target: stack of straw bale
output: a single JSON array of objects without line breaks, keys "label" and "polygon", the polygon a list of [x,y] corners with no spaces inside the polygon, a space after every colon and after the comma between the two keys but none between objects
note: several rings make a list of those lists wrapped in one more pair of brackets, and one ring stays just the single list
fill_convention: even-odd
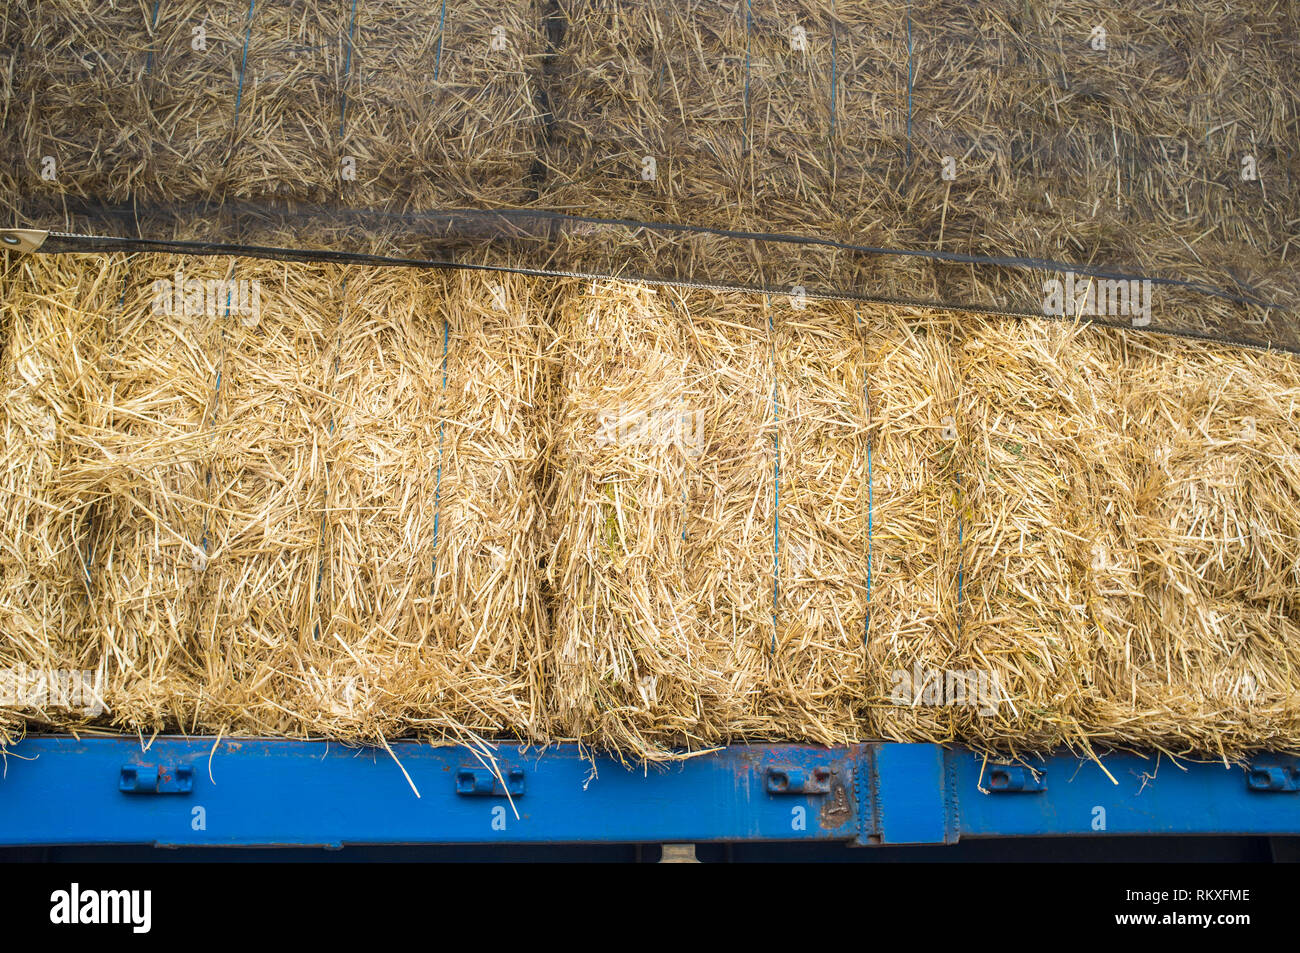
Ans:
[{"label": "stack of straw bale", "polygon": [[[6,525],[2,561],[7,664],[54,669],[93,668],[109,723],[122,727],[379,741],[394,735],[545,737],[544,685],[547,645],[538,549],[543,520],[540,468],[548,438],[549,366],[546,303],[526,279],[252,261],[135,256],[100,260],[16,258],[6,271]],[[63,725],[79,716],[6,709]]]},{"label": "stack of straw bale", "polygon": [[[399,211],[515,206],[525,200],[537,156],[541,114],[535,82],[543,41],[535,0],[519,0],[491,9],[465,2],[384,4],[254,3],[220,0],[157,5],[143,0],[16,6],[0,37],[14,96],[6,98],[4,118],[14,153],[6,171],[7,196],[150,205],[225,198]],[[53,177],[42,177],[46,155],[55,161]]]},{"label": "stack of straw bale", "polygon": [[[0,431],[0,670],[89,672],[106,726],[382,742],[390,738],[572,740],[649,761],[738,740],[957,742],[1022,757],[1064,744],[1088,752],[1114,746],[1235,759],[1258,747],[1295,748],[1300,659],[1300,367],[1294,358],[1090,326],[597,281],[548,284],[519,276],[145,256],[8,258],[3,274]],[[67,728],[97,716],[48,694],[0,702],[6,741],[28,723]]]}]

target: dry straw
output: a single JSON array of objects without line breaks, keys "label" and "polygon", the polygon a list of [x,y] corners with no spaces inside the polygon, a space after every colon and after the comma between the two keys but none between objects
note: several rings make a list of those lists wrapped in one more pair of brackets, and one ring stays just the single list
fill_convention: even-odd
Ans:
[{"label": "dry straw", "polygon": [[[86,199],[101,203],[143,206],[225,198],[404,211],[517,205],[524,200],[541,122],[534,81],[543,40],[533,0],[488,7],[472,3],[251,3],[244,0],[204,0],[157,4],[144,0],[107,4],[70,1],[17,8],[0,35],[0,51],[13,66],[3,74],[14,90],[3,108],[16,159],[5,196],[14,201]],[[188,236],[188,224],[169,219],[168,225]]]},{"label": "dry straw", "polygon": [[925,681],[932,672],[957,668],[958,648],[957,596],[961,526],[956,478],[958,431],[956,427],[958,380],[954,345],[959,326],[954,316],[922,311],[896,312],[874,308],[866,313],[867,373],[871,446],[869,569],[871,577],[867,697],[872,706],[870,730],[891,740],[954,740],[954,710],[922,704]]},{"label": "dry straw", "polygon": [[324,276],[294,267],[288,281],[263,290],[272,313],[241,334],[228,350],[221,408],[230,426],[215,469],[213,578],[215,614],[208,627],[206,691],[232,731],[374,740],[411,732],[440,737],[540,735],[540,603],[535,534],[541,517],[534,483],[546,432],[538,417],[546,379],[539,313],[523,282],[405,271],[340,270]]},{"label": "dry straw", "polygon": [[871,543],[868,528],[870,486],[867,334],[861,310],[848,303],[771,298],[770,313],[774,329],[778,453],[777,556],[776,644],[764,700],[769,719],[791,737],[822,743],[842,743],[863,737],[869,664],[866,648],[869,587],[864,569]]},{"label": "dry straw", "polygon": [[[652,761],[742,740],[961,742],[1002,755],[1114,746],[1235,759],[1260,746],[1294,750],[1300,614],[1300,373],[1293,358],[1062,322],[1036,322],[599,281],[552,283],[500,275],[144,256],[8,258],[3,275],[0,669],[89,672],[108,727],[384,742],[387,738],[572,740]],[[66,728],[95,716],[46,696],[3,703],[6,739],[28,724]]]},{"label": "dry straw", "polygon": [[623,3],[573,1],[562,4],[566,31],[554,65],[553,123],[544,198],[549,206],[586,215],[599,208],[602,214],[646,221],[681,221],[726,227],[741,220],[735,204],[743,176],[745,113],[744,86],[745,16],[743,3],[697,0],[684,4],[645,0]]},{"label": "dry straw", "polygon": [[386,209],[405,212],[445,209],[514,207],[523,202],[539,147],[541,120],[536,81],[544,39],[539,29],[539,12],[533,0],[518,0],[490,5],[452,0],[444,4],[406,1],[359,3],[349,42],[351,62],[346,81],[340,153],[355,160],[356,180],[344,181],[339,200],[350,207]]},{"label": "dry straw", "polygon": [[860,736],[866,584],[858,568],[866,552],[866,426],[863,353],[852,308],[840,305],[804,309],[755,297],[595,283],[565,300],[561,337],[566,349],[556,466],[556,533],[550,579],[556,594],[557,704],[567,735],[648,758],[734,740],[784,737],[832,743]]},{"label": "dry straw", "polygon": [[[233,260],[139,257],[15,259],[6,272],[5,354],[10,422],[6,426],[5,661],[8,668],[93,669],[109,723],[121,727],[378,741],[393,735],[545,737],[541,705],[545,631],[537,547],[543,514],[537,473],[548,438],[545,303],[523,279]],[[6,705],[6,711],[65,726],[81,716]]]},{"label": "dry straw", "polygon": [[[693,435],[678,428],[696,413],[712,409],[691,404],[689,346],[678,322],[664,322],[655,308],[659,292],[643,286],[595,283],[566,295],[559,316],[562,376],[553,472],[554,536],[547,577],[555,596],[555,712],[560,731],[581,741],[646,757],[655,756],[664,736],[706,744],[716,739],[703,706],[752,692],[752,681],[727,641],[721,639],[712,656],[700,638],[685,557],[688,459]],[[740,385],[758,395],[762,384],[745,372]]]},{"label": "dry straw", "polygon": [[79,706],[69,706],[27,681],[22,673],[89,672],[89,683],[102,686],[101,654],[95,641],[86,637],[84,629],[92,587],[87,568],[90,560],[91,500],[69,490],[80,436],[86,427],[88,405],[97,393],[96,360],[104,344],[108,313],[115,307],[126,270],[121,259],[80,262],[66,259],[5,256],[0,321],[6,333],[0,357],[0,436],[3,440],[0,462],[0,666],[6,677],[6,688],[21,694],[4,699],[0,733],[9,738],[27,719],[38,725],[78,723],[84,720]]},{"label": "dry straw", "polygon": [[164,256],[136,256],[122,262],[122,294],[107,316],[103,347],[95,359],[97,389],[88,398],[85,423],[67,481],[70,493],[94,501],[95,517],[89,574],[93,584],[93,608],[82,633],[104,655],[105,697],[114,725],[155,731],[171,723],[192,728],[192,707],[202,669],[197,640],[203,589],[204,531],[208,521],[208,476],[216,437],[214,405],[220,362],[224,295],[214,291],[231,277],[232,264],[224,259],[193,260]]},{"label": "dry straw", "polygon": [[[24,6],[7,28],[14,33],[15,100],[8,116],[22,150],[14,195],[90,198],[99,202],[151,204],[212,198],[223,194],[228,186],[243,95],[239,81],[248,31],[248,4],[230,0],[154,4],[143,0],[114,4],[72,2]],[[284,123],[253,131],[252,141],[274,149],[272,134],[285,135]],[[299,164],[309,157],[292,157]]]},{"label": "dry straw", "polygon": [[340,362],[334,390],[335,430],[326,454],[329,463],[323,599],[328,608],[319,642],[307,646],[314,689],[325,706],[321,722],[341,726],[354,713],[387,730],[459,738],[468,736],[546,738],[546,713],[542,707],[545,628],[537,549],[542,518],[538,471],[548,439],[545,411],[549,398],[546,315],[534,283],[517,278],[460,274],[445,277],[398,271],[372,272],[349,282],[347,317],[340,329]]},{"label": "dry straw", "polygon": [[[1160,325],[1296,347],[1294,320],[1260,301],[1293,308],[1300,286],[1285,257],[1298,183],[1296,9],[1265,1],[1206,9],[1162,2],[953,4],[950,0],[568,0],[548,7],[529,0],[504,5],[214,0],[170,3],[67,1],[15,7],[0,33],[5,125],[14,159],[0,175],[13,216],[93,232],[124,227],[103,205],[132,205],[131,229],[158,236],[339,248],[597,273],[780,288],[864,290],[895,299],[1038,313],[1042,275],[1015,267],[932,260],[915,253],[1031,257],[1199,283],[1249,300],[1235,303],[1175,285],[1161,288]],[[393,213],[534,207],[561,213],[834,238],[860,247],[902,249],[900,256],[581,224],[467,219],[404,230],[382,215],[355,220],[353,210]],[[153,219],[149,206],[204,199],[249,201],[221,223],[174,211]]]},{"label": "dry straw", "polygon": [[1096,494],[1087,477],[1113,449],[1108,430],[1119,422],[1105,402],[1106,368],[1090,346],[1089,332],[1072,324],[991,319],[971,322],[962,338],[957,359],[958,372],[956,481],[963,527],[958,554],[962,585],[957,608],[959,663],[950,667],[990,673],[989,696],[962,712],[960,735],[973,743],[1037,750],[1082,741],[1084,717],[1090,713],[1096,637],[1087,612],[1088,591],[1099,529]]},{"label": "dry straw", "polygon": [[1125,744],[1156,744],[1176,753],[1194,751],[1232,758],[1253,747],[1296,748],[1299,622],[1295,592],[1300,567],[1300,454],[1300,371],[1294,358],[1212,346],[1137,338],[1115,347],[1109,373],[1123,384],[1126,441],[1116,444],[1131,460],[1127,475],[1137,507],[1125,530],[1135,538],[1138,561],[1130,626],[1103,642],[1104,706],[1099,731]]}]

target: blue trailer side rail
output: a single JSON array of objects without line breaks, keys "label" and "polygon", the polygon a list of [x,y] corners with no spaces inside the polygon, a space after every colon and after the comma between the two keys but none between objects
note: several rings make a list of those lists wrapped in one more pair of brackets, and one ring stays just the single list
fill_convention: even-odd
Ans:
[{"label": "blue trailer side rail", "polygon": [[573,745],[539,750],[500,745],[486,762],[469,749],[395,742],[391,752],[312,742],[158,738],[145,751],[135,739],[43,737],[26,739],[8,750],[0,783],[0,845],[322,846],[412,844],[666,843],[768,841],[820,841],[869,845],[953,843],[962,838],[1081,835],[1300,835],[1300,766],[1293,757],[1265,756],[1247,768],[1115,754],[1098,763],[1063,754],[1026,766],[996,765],[969,751],[926,744],[866,744],[835,748],[794,745],[733,746],[677,763],[632,769],[606,759],[589,760]]}]

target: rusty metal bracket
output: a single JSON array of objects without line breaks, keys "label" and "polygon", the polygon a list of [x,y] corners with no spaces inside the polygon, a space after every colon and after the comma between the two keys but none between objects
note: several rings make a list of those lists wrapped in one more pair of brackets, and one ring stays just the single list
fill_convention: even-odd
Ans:
[{"label": "rusty metal bracket", "polygon": [[803,766],[789,765],[781,765],[767,768],[765,782],[766,789],[769,794],[781,794],[798,795],[831,793],[831,779],[832,773],[829,767],[817,766],[810,769]]},{"label": "rusty metal bracket", "polygon": [[1021,765],[992,765],[989,769],[987,792],[992,793],[1044,793],[1047,789],[1046,772],[1033,770]]},{"label": "rusty metal bracket", "polygon": [[0,231],[0,248],[21,253],[28,253],[37,251],[45,241],[49,234],[47,230],[27,229],[5,229]]}]

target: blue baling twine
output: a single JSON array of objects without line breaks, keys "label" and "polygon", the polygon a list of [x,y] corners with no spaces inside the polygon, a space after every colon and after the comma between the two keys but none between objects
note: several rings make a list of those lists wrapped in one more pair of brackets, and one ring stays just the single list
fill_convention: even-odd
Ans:
[{"label": "blue baling twine", "polygon": [[745,147],[746,153],[751,149],[750,131],[750,37],[752,26],[752,9],[751,0],[746,0],[746,24],[745,57],[744,109],[743,124]]},{"label": "blue baling twine", "polygon": [[778,615],[780,569],[779,556],[779,454],[779,397],[776,370],[774,327],[770,304],[765,295],[765,303],[769,304],[768,311],[769,339],[773,371],[774,453],[774,509],[773,564],[774,568],[773,583],[773,606],[772,610],[773,628],[771,644],[771,653],[775,656]]},{"label": "blue baling twine", "polygon": [[873,439],[870,426],[869,372],[864,364],[863,390],[864,404],[868,419],[867,444],[868,508],[867,584],[867,604],[864,623],[864,646],[869,638],[870,627],[873,561],[873,477],[872,473],[873,453]]},{"label": "blue baling twine", "polygon": [[244,42],[239,76],[238,81],[235,109],[235,122],[237,127],[241,107],[249,45],[255,4],[256,0],[250,0],[247,21],[246,37]]},{"label": "blue baling twine", "polygon": [[350,69],[353,52],[353,41],[357,4],[357,0],[353,0],[351,7],[351,12],[348,30],[348,38],[347,51],[345,59],[345,68],[343,76],[343,89],[341,93],[341,102],[339,136],[340,140],[344,137],[347,103],[347,93],[346,84],[350,74]]},{"label": "blue baling twine", "polygon": [[444,405],[439,423],[439,436],[438,459],[435,481],[435,513],[433,527],[433,544],[431,593],[436,592],[437,576],[437,548],[440,520],[440,488],[443,459],[445,419],[446,414],[445,399],[447,380],[447,372],[449,329],[448,319],[444,315],[442,369],[442,394],[444,398]]},{"label": "blue baling twine", "polygon": [[436,52],[434,80],[438,81],[440,73],[440,67],[443,48],[445,16],[446,8],[446,0],[441,0],[438,33],[438,40]]},{"label": "blue baling twine", "polygon": [[830,92],[830,133],[833,138],[836,131],[836,109],[837,61],[838,49],[835,4],[832,0],[831,5],[831,26],[832,54]]},{"label": "blue baling twine", "polygon": [[906,25],[907,35],[908,62],[906,133],[907,141],[907,157],[906,170],[910,172],[912,157],[913,96],[914,78],[913,39],[911,14],[912,0],[908,0]]},{"label": "blue baling twine", "polygon": [[961,476],[959,472],[956,477],[958,512],[958,528],[959,532],[958,549],[957,598],[957,634],[960,639],[963,626],[962,606],[963,602],[964,565],[964,507],[962,503],[962,493]]},{"label": "blue baling twine", "polygon": [[[218,406],[223,379],[223,375],[225,344],[225,327],[223,323],[222,332],[222,351],[218,363],[215,381],[212,409],[208,419],[208,426],[215,426]],[[205,560],[209,550],[209,538],[210,516],[209,512],[205,507],[201,540],[201,544]],[[227,298],[223,320],[228,321],[231,311],[232,291],[228,285],[227,292]],[[210,464],[205,470],[205,488],[210,488],[212,477],[212,468]],[[231,276],[233,280],[235,272],[232,265]]]},{"label": "blue baling twine", "polygon": [[[156,29],[158,20],[159,11],[161,0],[155,0],[152,13],[152,19],[151,30]],[[151,75],[154,55],[152,47],[147,55],[146,64],[146,73]],[[151,38],[151,47],[152,45],[152,36]]]},{"label": "blue baling twine", "polygon": [[[345,275],[340,290],[343,305],[340,310],[336,325],[335,352],[331,375],[336,381],[339,367],[339,348],[341,344],[341,329],[347,308],[346,293],[348,280]],[[318,570],[316,584],[316,603],[320,604],[323,585],[323,576],[325,561],[323,555],[318,557]],[[327,515],[323,508],[319,533],[323,545],[327,528]],[[333,436],[335,428],[334,413],[332,409],[327,427],[328,435]],[[327,495],[329,486],[329,460],[327,455],[324,462],[326,489]],[[313,639],[320,640],[320,622],[319,617],[314,626]]]}]

